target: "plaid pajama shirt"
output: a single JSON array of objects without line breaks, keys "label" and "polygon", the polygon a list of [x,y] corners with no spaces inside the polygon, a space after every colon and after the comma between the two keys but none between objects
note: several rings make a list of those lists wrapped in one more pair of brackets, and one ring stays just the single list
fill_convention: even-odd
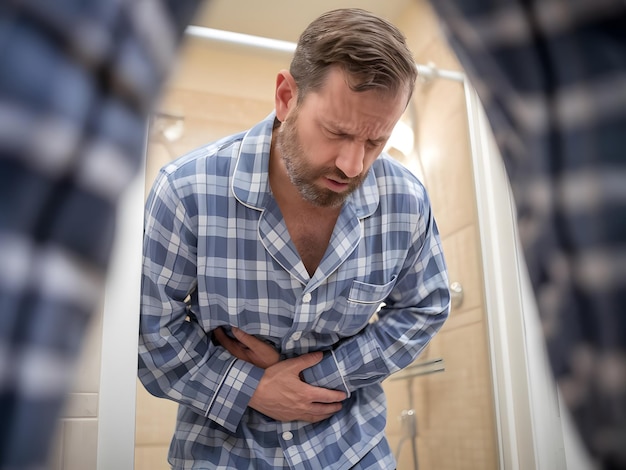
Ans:
[{"label": "plaid pajama shirt", "polygon": [[519,231],[542,322],[553,372],[584,442],[604,468],[626,468],[626,70],[626,3],[622,0],[582,1],[566,0],[515,1],[439,0],[431,2],[440,16],[450,42],[469,75],[485,107],[509,175],[518,212]]},{"label": "plaid pajama shirt", "polygon": [[[363,185],[348,198],[337,221],[328,249],[314,276],[309,276],[290,237],[278,206],[270,193],[267,170],[274,114],[248,131],[196,150],[164,167],[154,183],[146,208],[140,327],[140,378],[150,393],[177,401],[180,405],[169,459],[174,468],[270,469],[277,468],[306,469],[393,468],[395,461],[384,436],[386,408],[381,380],[411,363],[447,319],[449,304],[448,280],[438,232],[424,188],[412,174],[385,154],[376,159]],[[320,423],[278,422],[246,406],[264,371],[211,343],[211,331],[220,326],[236,326],[271,343],[286,359],[313,351],[324,351],[322,362],[302,372],[306,383],[347,392],[348,396],[341,411]],[[383,301],[377,320],[369,323]]]}]

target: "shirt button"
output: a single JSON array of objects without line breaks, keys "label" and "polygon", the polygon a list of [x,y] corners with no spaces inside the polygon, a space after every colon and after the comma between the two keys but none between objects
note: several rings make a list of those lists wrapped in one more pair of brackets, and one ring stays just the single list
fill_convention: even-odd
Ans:
[{"label": "shirt button", "polygon": [[283,439],[287,441],[291,440],[293,438],[293,434],[291,432],[287,431],[282,434]]},{"label": "shirt button", "polygon": [[312,297],[310,293],[305,293],[302,299],[302,300],[304,303],[308,303],[310,302]]},{"label": "shirt button", "polygon": [[301,339],[302,333],[300,332],[295,332],[291,337],[291,338],[293,341],[297,341]]}]

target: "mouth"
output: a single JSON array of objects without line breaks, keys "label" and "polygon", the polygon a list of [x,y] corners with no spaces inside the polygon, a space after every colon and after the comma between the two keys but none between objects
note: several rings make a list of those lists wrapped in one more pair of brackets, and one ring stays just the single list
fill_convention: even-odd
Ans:
[{"label": "mouth", "polygon": [[342,192],[348,189],[349,187],[349,182],[336,181],[338,180],[327,177],[326,176],[325,180],[326,186],[333,191],[338,192]]}]

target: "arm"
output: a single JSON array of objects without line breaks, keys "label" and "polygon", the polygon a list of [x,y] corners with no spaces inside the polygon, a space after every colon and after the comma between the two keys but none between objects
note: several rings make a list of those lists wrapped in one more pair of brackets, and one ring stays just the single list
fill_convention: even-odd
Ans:
[{"label": "arm", "polygon": [[280,362],[279,354],[273,347],[261,340],[238,329],[233,327],[232,331],[235,338],[228,337],[222,328],[217,328],[214,332],[215,339],[230,352],[240,359],[251,363],[266,370],[248,405],[264,414],[280,421],[304,420],[310,422],[317,422],[328,418],[341,409],[341,402],[346,396],[343,392],[335,391],[309,385],[300,379],[303,370],[316,364],[323,358],[322,353],[316,352]]},{"label": "arm", "polygon": [[393,290],[379,313],[379,320],[369,324],[358,334],[339,343],[331,350],[326,352],[321,362],[303,372],[304,378],[308,384],[339,390],[345,390],[348,394],[361,387],[380,382],[390,375],[412,363],[447,319],[449,308],[448,279],[437,228],[428,206],[424,203],[427,209],[416,228],[408,255]]},{"label": "arm", "polygon": [[139,347],[139,378],[149,392],[156,396],[171,399],[188,407],[231,430],[235,430],[263,373],[262,369],[235,357],[223,348],[212,344],[210,338],[197,322],[189,320],[185,299],[196,283],[196,252],[195,203],[192,196],[182,197],[168,180],[167,174],[161,173],[157,179],[147,202],[144,235],[144,252]]},{"label": "arm", "polygon": [[269,345],[238,330],[234,333],[245,342],[230,340],[219,327],[213,332],[219,345],[213,344],[209,335],[194,321],[189,319],[185,299],[192,290],[196,281],[196,252],[195,203],[192,197],[181,196],[170,184],[165,173],[161,173],[154,186],[147,203],[145,228],[139,351],[139,378],[149,392],[156,396],[171,399],[190,408],[232,431],[236,429],[248,405],[280,421],[303,420],[314,422],[324,419],[340,409],[344,393],[312,386],[300,381],[300,371],[320,361],[321,355],[309,355],[278,363],[278,354]]}]

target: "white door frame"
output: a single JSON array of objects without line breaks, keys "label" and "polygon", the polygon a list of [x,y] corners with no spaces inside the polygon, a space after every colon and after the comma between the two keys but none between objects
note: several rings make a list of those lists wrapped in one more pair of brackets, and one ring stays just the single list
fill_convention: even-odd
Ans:
[{"label": "white door frame", "polygon": [[104,301],[102,324],[102,342],[98,421],[97,470],[133,470],[134,464],[136,398],[140,291],[140,282],[145,189],[145,165],[141,164],[139,173],[120,199],[118,206],[117,225],[113,251],[107,279]]},{"label": "white door frame", "polygon": [[562,417],[557,390],[547,359],[537,308],[517,234],[516,211],[506,171],[485,113],[476,91],[466,78],[465,91],[476,194],[485,288],[485,301],[488,324],[494,398],[499,441],[500,469],[513,470],[537,469],[556,470],[589,468],[580,448],[572,445],[576,438]]}]

